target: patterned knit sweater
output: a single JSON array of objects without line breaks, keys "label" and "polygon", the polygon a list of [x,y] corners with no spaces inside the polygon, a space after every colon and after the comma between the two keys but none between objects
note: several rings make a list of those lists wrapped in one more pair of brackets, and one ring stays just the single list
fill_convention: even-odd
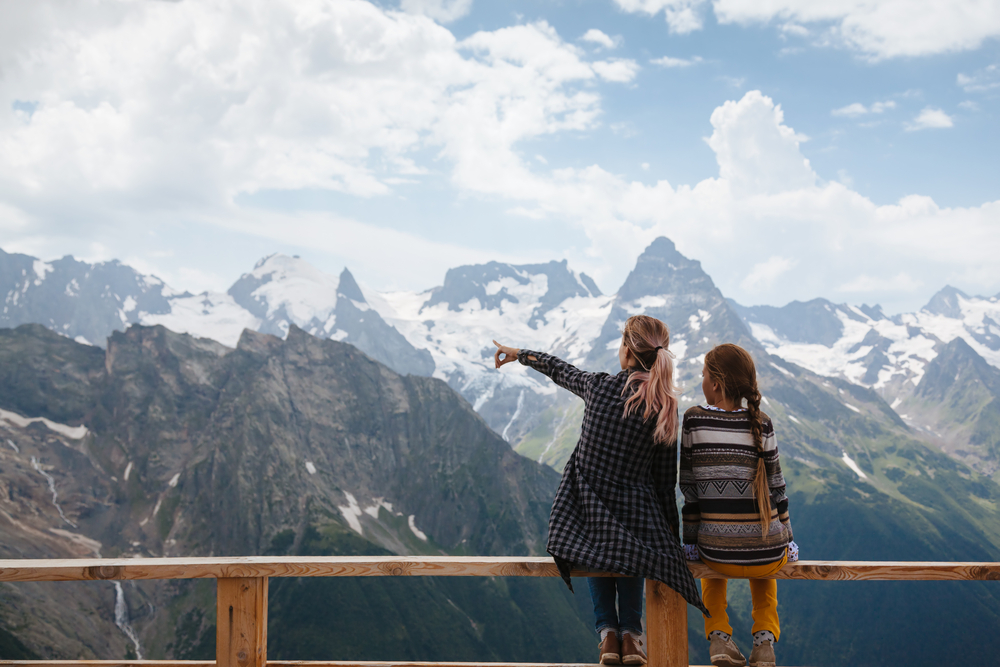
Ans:
[{"label": "patterned knit sweater", "polygon": [[[763,455],[754,446],[747,410],[743,409],[731,412],[710,406],[695,406],[685,412],[682,428],[679,483],[685,502],[682,512],[684,543],[697,545],[701,558],[706,561],[751,566],[780,561],[792,537],[784,479],[780,467],[774,431],[770,418],[762,412]],[[762,537],[759,514],[753,491],[753,483],[760,455],[764,457],[771,500],[771,521],[768,534]]]}]

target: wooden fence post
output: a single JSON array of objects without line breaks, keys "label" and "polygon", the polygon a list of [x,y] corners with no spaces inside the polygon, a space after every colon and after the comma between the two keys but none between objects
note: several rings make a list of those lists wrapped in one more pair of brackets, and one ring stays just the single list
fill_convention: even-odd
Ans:
[{"label": "wooden fence post", "polygon": [[646,626],[648,667],[688,667],[688,648],[687,603],[682,596],[665,584],[652,580],[646,580]]},{"label": "wooden fence post", "polygon": [[216,667],[266,667],[268,590],[268,577],[263,577],[249,578],[218,578],[217,583],[217,656]]}]

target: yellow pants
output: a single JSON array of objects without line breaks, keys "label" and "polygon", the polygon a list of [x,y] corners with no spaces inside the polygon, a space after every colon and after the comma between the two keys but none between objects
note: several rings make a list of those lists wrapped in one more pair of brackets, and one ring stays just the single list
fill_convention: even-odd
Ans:
[{"label": "yellow pants", "polygon": [[[777,582],[773,579],[759,579],[779,571],[787,562],[787,555],[776,563],[754,566],[743,566],[703,561],[712,569],[729,577],[749,579],[753,607],[752,616],[754,621],[752,633],[767,629],[774,634],[776,640],[780,638],[780,628],[777,610]],[[705,617],[705,626],[706,638],[712,632],[717,630],[732,635],[733,631],[728,619],[727,608],[727,579],[701,579],[702,601],[711,614],[711,618]]]}]

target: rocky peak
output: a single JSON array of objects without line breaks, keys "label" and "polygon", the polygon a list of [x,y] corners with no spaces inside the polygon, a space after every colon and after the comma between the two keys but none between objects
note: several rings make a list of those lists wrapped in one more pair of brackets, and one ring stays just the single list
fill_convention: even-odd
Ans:
[{"label": "rocky peak", "polygon": [[339,277],[338,292],[338,296],[342,296],[348,299],[361,303],[367,303],[360,287],[349,270],[345,267]]},{"label": "rocky peak", "polygon": [[505,301],[516,304],[524,301],[536,304],[532,316],[532,322],[542,318],[543,314],[567,299],[577,296],[600,296],[600,291],[590,277],[585,274],[578,274],[570,269],[566,260],[538,264],[514,265],[497,262],[456,267],[447,271],[443,285],[433,290],[423,307],[429,307],[446,302],[449,310],[460,311],[462,305],[476,298],[483,309],[501,309]]},{"label": "rocky peak", "polygon": [[959,299],[969,300],[969,296],[960,290],[951,286],[945,286],[934,295],[922,309],[930,313],[941,315],[948,317],[961,319],[963,316]]},{"label": "rocky peak", "polygon": [[678,252],[674,243],[666,237],[658,237],[644,251],[637,260],[635,266],[626,279],[618,293],[619,301],[632,301],[646,296],[672,294],[698,294],[722,300],[722,295],[709,276],[702,268],[699,261],[690,259]]},{"label": "rocky peak", "polygon": [[839,340],[843,333],[843,323],[836,313],[842,309],[826,299],[818,298],[807,302],[793,301],[781,307],[769,306],[742,306],[731,300],[728,302],[753,331],[755,324],[768,327],[778,338],[793,342],[816,343],[829,346]]},{"label": "rocky peak", "polygon": [[[976,385],[989,391],[993,396],[1000,397],[1000,371],[992,366],[961,337],[956,337],[942,347],[939,354],[925,367],[924,372],[916,391],[917,395],[923,398],[935,400],[943,400],[956,390],[964,388],[967,393]],[[979,400],[971,400],[971,395],[954,396],[957,402],[968,401],[966,408],[970,410],[978,407]]]}]

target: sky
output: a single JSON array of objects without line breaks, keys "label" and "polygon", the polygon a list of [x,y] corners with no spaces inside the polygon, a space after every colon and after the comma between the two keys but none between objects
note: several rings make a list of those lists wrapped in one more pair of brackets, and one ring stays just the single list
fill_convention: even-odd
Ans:
[{"label": "sky", "polygon": [[423,0],[178,0],[0,0],[0,248],[52,260],[68,254],[89,261],[121,260],[182,290],[225,290],[260,258],[275,252],[299,255],[330,274],[347,266],[359,281],[378,290],[424,290],[440,284],[448,267],[494,260],[521,264],[566,259],[610,294],[617,290],[647,243],[663,234],[705,268],[725,294],[748,306],[824,297],[836,302],[880,304],[890,313],[917,310],[946,283],[986,297],[1000,292],[1000,4],[994,0]]}]

